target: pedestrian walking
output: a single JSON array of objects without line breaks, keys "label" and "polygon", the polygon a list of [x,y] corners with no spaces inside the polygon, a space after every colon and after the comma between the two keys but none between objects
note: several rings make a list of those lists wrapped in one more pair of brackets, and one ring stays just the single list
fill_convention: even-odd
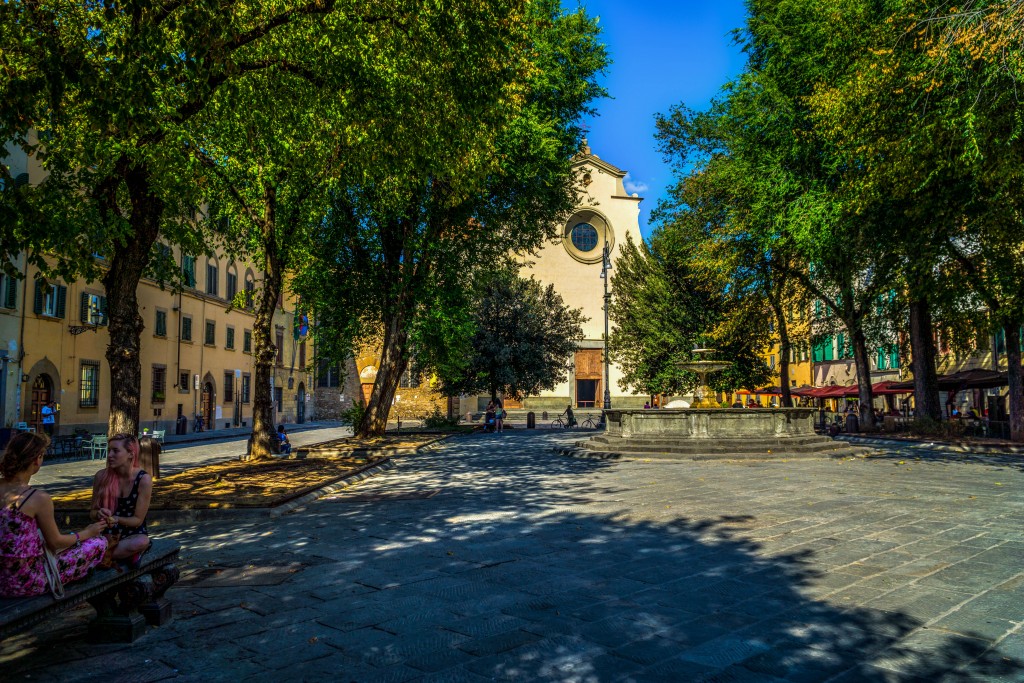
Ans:
[{"label": "pedestrian walking", "polygon": [[42,423],[44,431],[48,436],[52,437],[55,430],[56,417],[59,407],[56,401],[52,400],[41,408]]}]

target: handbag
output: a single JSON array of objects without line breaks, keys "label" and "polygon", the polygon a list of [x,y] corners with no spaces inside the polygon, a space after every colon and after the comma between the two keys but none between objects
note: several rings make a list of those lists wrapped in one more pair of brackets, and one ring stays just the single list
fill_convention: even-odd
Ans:
[{"label": "handbag", "polygon": [[65,593],[58,566],[57,557],[47,546],[41,530],[36,529],[42,542],[43,552],[42,556],[44,572],[47,585],[54,598],[61,599],[64,597]]}]

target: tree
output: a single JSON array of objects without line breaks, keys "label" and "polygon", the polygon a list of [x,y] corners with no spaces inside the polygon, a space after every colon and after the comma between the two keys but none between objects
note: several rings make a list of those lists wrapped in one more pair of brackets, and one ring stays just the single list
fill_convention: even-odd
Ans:
[{"label": "tree", "polygon": [[[356,0],[221,2],[58,3],[15,0],[0,5],[0,31],[5,37],[0,97],[6,103],[0,118],[0,136],[41,159],[49,177],[31,192],[31,201],[1,192],[0,201],[19,201],[0,241],[4,258],[26,248],[31,262],[66,278],[101,278],[107,293],[110,341],[107,350],[112,389],[108,430],[112,432],[137,432],[141,381],[140,342],[143,325],[135,293],[160,238],[197,248],[205,241],[194,217],[206,194],[192,172],[187,142],[198,137],[190,127],[218,93],[246,92],[244,84],[260,72],[286,78],[271,81],[269,88],[287,88],[293,74],[316,75],[321,64],[344,54],[361,52],[379,39],[367,29],[386,25],[400,32],[421,6],[412,0],[370,3]],[[349,74],[348,89],[363,94],[357,74]]]},{"label": "tree", "polygon": [[[331,334],[349,344],[378,332],[382,339],[380,361],[374,387],[357,434],[368,436],[382,433],[402,374],[411,360],[413,338],[432,338],[418,330],[437,315],[429,307],[445,297],[445,289],[465,287],[465,275],[500,264],[510,252],[533,252],[576,204],[575,175],[571,165],[581,137],[579,123],[593,99],[603,93],[593,80],[607,62],[595,22],[581,11],[565,14],[554,0],[528,2],[524,33],[507,36],[483,52],[491,62],[512,70],[506,77],[494,77],[504,96],[472,99],[470,85],[461,91],[467,101],[454,100],[443,113],[450,114],[451,127],[437,126],[432,141],[410,157],[402,147],[378,149],[378,166],[334,194],[331,210],[315,238],[325,248],[301,278],[300,291],[314,305],[322,333]],[[414,113],[433,121],[434,103],[425,99]]]},{"label": "tree", "polygon": [[[845,152],[845,164],[860,170],[850,188],[859,201],[870,201],[881,192],[903,203],[906,229],[896,233],[891,243],[903,254],[907,270],[916,402],[919,411],[941,415],[935,383],[931,309],[957,310],[965,290],[950,283],[966,283],[986,306],[995,327],[1016,336],[1023,321],[1020,197],[1022,150],[1016,88],[1023,73],[1021,55],[1024,44],[1020,2],[970,2],[956,9],[910,0],[888,3],[883,21],[877,21],[872,49],[863,53],[847,77],[818,92],[810,101],[822,129]],[[1019,345],[1011,344],[1009,352],[1011,435],[1024,440],[1024,384],[1021,377]]]},{"label": "tree", "polygon": [[[317,71],[298,71],[285,64],[256,75],[242,86],[215,98],[197,121],[197,138],[188,146],[208,176],[204,187],[217,199],[218,217],[235,248],[255,259],[265,274],[256,294],[253,333],[254,378],[252,458],[268,457],[273,451],[273,404],[270,379],[277,351],[273,342],[272,317],[289,272],[297,274],[314,263],[315,237],[331,207],[332,199],[344,193],[348,183],[358,183],[364,173],[386,172],[378,153],[385,148],[408,163],[433,155],[442,138],[458,146],[477,136],[476,123],[493,117],[515,68],[493,56],[518,29],[523,17],[500,1],[446,3],[443,8],[423,8],[397,27],[382,23],[371,32],[378,44],[375,50],[332,54],[317,61]],[[309,42],[297,55],[314,62],[320,46]],[[463,73],[456,82],[451,77],[449,62],[458,63]],[[278,52],[252,55],[256,61],[278,59]],[[421,109],[423,101],[436,110],[430,117]],[[327,287],[347,287],[347,283],[335,281]],[[289,86],[274,89],[278,79]],[[352,87],[353,76],[358,76],[358,89]]]},{"label": "tree", "polygon": [[764,345],[767,328],[754,329],[744,324],[749,318],[729,318],[730,296],[720,279],[693,273],[693,261],[686,238],[666,227],[656,231],[649,244],[634,244],[628,236],[612,271],[613,296],[609,310],[612,326],[609,342],[609,354],[622,368],[624,388],[651,394],[683,394],[697,385],[696,374],[678,369],[677,362],[696,359],[692,349],[711,346],[717,349],[717,358],[732,361],[733,367],[708,379],[715,390],[731,391],[741,386],[763,385],[770,375],[759,353]]},{"label": "tree", "polygon": [[544,286],[532,278],[527,279],[506,271],[500,271],[488,277],[481,287],[476,288],[470,316],[475,328],[471,338],[469,356],[454,368],[439,373],[442,391],[448,395],[489,393],[493,400],[500,394],[518,399],[552,389],[568,377],[578,343],[584,337],[582,326],[585,319],[580,310],[568,307],[552,285]]}]

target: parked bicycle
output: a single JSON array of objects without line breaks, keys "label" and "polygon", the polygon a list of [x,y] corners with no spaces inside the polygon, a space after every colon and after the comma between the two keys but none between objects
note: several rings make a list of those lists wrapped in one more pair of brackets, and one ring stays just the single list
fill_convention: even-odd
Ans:
[{"label": "parked bicycle", "polygon": [[581,424],[582,428],[594,429],[598,428],[600,423],[593,418],[592,416],[588,416]]}]

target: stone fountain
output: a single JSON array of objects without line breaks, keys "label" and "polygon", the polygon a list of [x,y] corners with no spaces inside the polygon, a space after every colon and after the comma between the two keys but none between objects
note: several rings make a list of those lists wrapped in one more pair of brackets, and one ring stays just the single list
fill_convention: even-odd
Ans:
[{"label": "stone fountain", "polygon": [[872,450],[836,441],[814,433],[814,408],[757,408],[743,409],[721,408],[708,385],[707,376],[731,367],[732,362],[709,359],[715,349],[693,349],[698,360],[678,362],[678,367],[697,373],[700,385],[694,392],[694,405],[683,409],[605,410],[606,429],[603,433],[568,447],[557,447],[557,451],[570,456],[607,459],[626,458],[672,460],[796,458],[801,457],[841,457],[862,455]]}]

